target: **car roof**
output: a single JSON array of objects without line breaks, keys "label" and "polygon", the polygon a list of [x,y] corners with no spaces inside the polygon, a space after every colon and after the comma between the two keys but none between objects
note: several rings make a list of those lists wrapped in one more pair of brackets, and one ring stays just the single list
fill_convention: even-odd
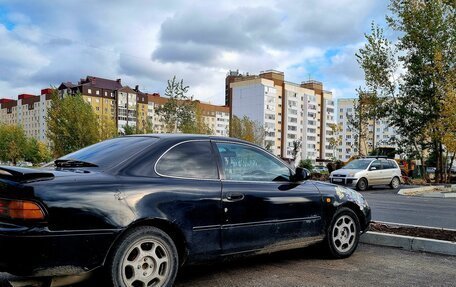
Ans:
[{"label": "car roof", "polygon": [[239,139],[230,137],[216,136],[212,135],[190,134],[183,134],[173,133],[175,134],[167,133],[157,133],[153,134],[142,134],[128,135],[125,137],[152,137],[162,139],[171,139],[179,141],[194,140],[213,140],[228,141],[244,143],[251,144],[255,144],[253,143]]}]

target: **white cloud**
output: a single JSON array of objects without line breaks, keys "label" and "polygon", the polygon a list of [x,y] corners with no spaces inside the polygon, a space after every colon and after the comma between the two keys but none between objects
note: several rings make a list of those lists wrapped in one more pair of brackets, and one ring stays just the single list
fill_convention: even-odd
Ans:
[{"label": "white cloud", "polygon": [[[288,80],[299,82],[306,79],[309,74],[324,82],[326,88],[346,93],[358,83],[360,75],[352,54],[363,39],[362,33],[369,29],[369,21],[384,14],[386,4],[375,0],[306,1],[292,0],[245,1],[239,0],[223,1],[143,0],[133,1],[109,0],[93,1],[86,0],[50,1],[3,0],[2,4],[8,12],[7,18],[13,29],[7,30],[0,22],[0,95],[14,97],[22,88],[34,89],[37,94],[40,88],[58,84],[63,81],[75,81],[88,75],[123,79],[123,83],[133,86],[137,84],[151,92],[164,90],[167,80],[174,75],[185,80],[196,98],[218,104],[224,104],[224,79],[228,69],[239,69],[245,72],[257,73],[262,70],[277,69],[284,71]],[[335,54],[328,56],[327,50],[338,50]]]}]

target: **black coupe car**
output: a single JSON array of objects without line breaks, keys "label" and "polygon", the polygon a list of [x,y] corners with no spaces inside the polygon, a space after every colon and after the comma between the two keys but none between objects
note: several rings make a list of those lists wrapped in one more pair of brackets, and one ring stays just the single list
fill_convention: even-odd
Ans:
[{"label": "black coupe car", "polygon": [[349,257],[356,249],[360,235],[368,226],[371,218],[369,205],[360,194],[348,188],[308,180],[308,171],[298,168],[294,170],[265,150],[250,143],[230,138],[189,135],[142,135],[122,137],[101,142],[60,158],[47,168],[35,169],[1,166],[0,171],[0,271],[22,276],[51,277],[83,274],[102,267],[113,286],[172,286],[178,269],[183,264],[214,259],[236,254],[260,253],[300,247],[324,241],[331,255],[337,258]]}]

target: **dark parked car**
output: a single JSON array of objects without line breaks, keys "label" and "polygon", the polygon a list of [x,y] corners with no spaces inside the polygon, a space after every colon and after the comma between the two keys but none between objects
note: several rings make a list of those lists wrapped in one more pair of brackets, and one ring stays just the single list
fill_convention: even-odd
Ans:
[{"label": "dark parked car", "polygon": [[58,159],[52,166],[42,169],[34,169],[0,166],[0,270],[22,276],[61,276],[84,273],[103,267],[113,286],[171,286],[174,281],[179,265],[220,258],[230,255],[267,252],[300,247],[324,241],[331,255],[337,258],[349,257],[356,249],[360,234],[367,229],[370,219],[370,208],[362,196],[351,189],[326,183],[308,181],[308,171],[299,168],[293,171],[280,160],[265,150],[249,143],[231,138],[185,135],[144,135],[115,138],[93,145]]}]

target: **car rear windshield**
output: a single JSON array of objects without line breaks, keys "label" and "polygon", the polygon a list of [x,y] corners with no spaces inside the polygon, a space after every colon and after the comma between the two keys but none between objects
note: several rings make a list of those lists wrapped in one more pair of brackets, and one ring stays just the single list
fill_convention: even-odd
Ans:
[{"label": "car rear windshield", "polygon": [[373,160],[361,159],[357,159],[359,160],[354,160],[349,163],[342,168],[344,169],[366,169],[372,161]]},{"label": "car rear windshield", "polygon": [[108,140],[92,145],[62,157],[58,160],[69,160],[80,161],[94,164],[102,168],[108,168],[113,167],[153,144],[158,140],[158,138],[147,136],[135,136],[131,137],[121,137]]}]

